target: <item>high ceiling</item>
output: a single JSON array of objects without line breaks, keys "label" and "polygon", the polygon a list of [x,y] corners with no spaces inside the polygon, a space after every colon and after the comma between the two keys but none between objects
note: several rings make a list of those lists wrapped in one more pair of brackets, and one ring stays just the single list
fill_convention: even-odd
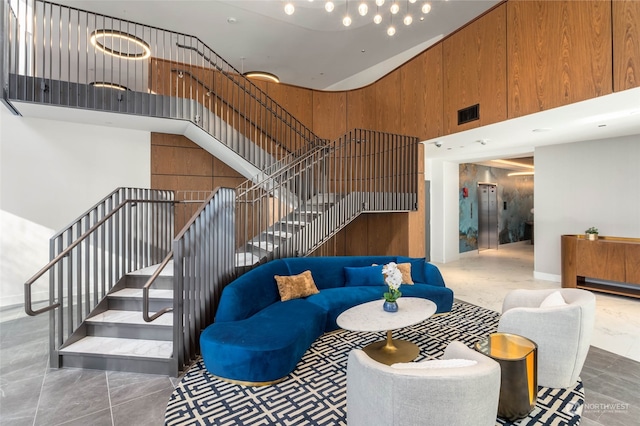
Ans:
[{"label": "high ceiling", "polygon": [[[502,1],[500,0],[428,0],[432,7],[427,15],[420,11],[426,1],[395,0],[401,10],[392,18],[397,32],[392,38],[385,32],[392,20],[389,7],[394,1],[388,0],[379,9],[384,21],[378,25],[373,22],[376,6],[375,0],[365,0],[369,10],[366,16],[359,16],[357,8],[363,0],[334,0],[335,10],[329,14],[324,8],[325,0],[292,0],[296,12],[290,16],[284,12],[285,0],[219,0],[197,1],[190,0],[168,1],[133,0],[60,0],[55,2],[68,6],[198,37],[207,45],[240,71],[265,71],[277,75],[282,82],[308,88],[334,90],[352,89],[371,83]],[[346,28],[341,22],[347,11],[354,22]],[[405,26],[402,21],[408,10],[414,19],[410,26]]]},{"label": "high ceiling", "polygon": [[[174,1],[128,0],[57,0],[61,4],[198,37],[240,71],[266,71],[278,75],[282,82],[309,88],[328,90],[347,90],[370,84],[436,42],[498,4],[502,0],[428,0],[433,7],[428,15],[422,15],[420,9],[426,0],[417,0],[414,5],[407,0],[396,0],[401,7],[393,22],[398,32],[391,38],[385,33],[391,18],[388,9],[393,0],[385,0],[383,24],[377,25],[372,22],[375,0],[366,0],[370,11],[364,19],[357,14],[357,7],[361,0],[334,0],[336,9],[330,14],[324,10],[325,0],[293,0],[296,11],[291,17],[284,12],[285,0],[186,0]],[[538,146],[640,134],[640,88],[635,88],[507,121],[425,141],[427,158],[456,162],[482,161],[490,159],[530,156]],[[413,23],[407,28],[401,21],[408,8],[413,14]],[[348,6],[353,22],[347,29],[341,23]]]}]

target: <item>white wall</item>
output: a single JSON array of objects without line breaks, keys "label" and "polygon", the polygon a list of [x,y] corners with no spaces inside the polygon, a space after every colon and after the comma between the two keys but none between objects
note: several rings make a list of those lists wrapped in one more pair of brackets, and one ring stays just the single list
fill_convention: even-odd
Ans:
[{"label": "white wall", "polygon": [[582,234],[590,226],[598,227],[602,235],[640,238],[640,135],[541,147],[535,149],[535,171],[534,196],[535,220],[535,278],[560,280],[561,269],[560,236],[564,234]]},{"label": "white wall", "polygon": [[[48,262],[48,238],[69,223],[117,187],[123,186],[148,188],[150,184],[150,132],[13,116],[4,106],[0,106],[0,306],[22,303],[24,282]],[[36,293],[46,290],[39,283]],[[70,108],[69,114],[75,114]]]},{"label": "white wall", "polygon": [[431,208],[430,227],[430,257],[431,261],[439,263],[451,262],[459,259],[459,204],[458,200],[459,184],[459,163],[438,160],[426,159],[425,164],[425,179],[431,181],[431,197],[430,204]]}]

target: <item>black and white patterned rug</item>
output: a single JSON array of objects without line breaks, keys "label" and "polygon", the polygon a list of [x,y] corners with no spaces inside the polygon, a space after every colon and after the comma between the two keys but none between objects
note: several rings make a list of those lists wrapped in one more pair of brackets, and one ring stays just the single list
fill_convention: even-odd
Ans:
[{"label": "black and white patterned rug", "polygon": [[[346,425],[346,369],[349,350],[384,338],[384,333],[362,333],[342,330],[326,334],[317,339],[287,379],[275,385],[260,387],[250,387],[231,384],[215,378],[208,374],[201,359],[189,369],[172,394],[165,415],[165,425]],[[497,329],[499,313],[468,304],[456,302],[450,314],[433,317],[423,323],[394,332],[394,338],[402,338],[416,343],[422,349],[417,360],[428,358],[439,358],[450,341],[459,340],[470,346]],[[555,389],[540,387],[536,406],[529,416],[514,423],[508,422],[498,418],[495,425],[579,425],[584,401],[583,385],[579,381],[575,388]]]}]

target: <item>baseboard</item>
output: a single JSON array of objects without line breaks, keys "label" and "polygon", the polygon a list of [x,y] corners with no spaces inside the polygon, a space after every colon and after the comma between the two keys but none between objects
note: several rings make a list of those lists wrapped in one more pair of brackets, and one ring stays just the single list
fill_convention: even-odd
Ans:
[{"label": "baseboard", "polygon": [[561,282],[561,275],[545,273],[534,271],[534,279],[541,280],[556,282]]}]

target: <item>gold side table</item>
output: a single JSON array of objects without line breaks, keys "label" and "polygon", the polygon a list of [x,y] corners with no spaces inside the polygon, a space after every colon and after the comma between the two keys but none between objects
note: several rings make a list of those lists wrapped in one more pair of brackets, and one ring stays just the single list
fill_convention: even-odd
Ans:
[{"label": "gold side table", "polygon": [[498,416],[510,421],[527,416],[534,409],[537,398],[537,345],[533,341],[518,335],[506,333],[495,333],[490,335],[485,339],[475,344],[475,350],[497,361],[501,368],[501,384],[498,411]]}]

